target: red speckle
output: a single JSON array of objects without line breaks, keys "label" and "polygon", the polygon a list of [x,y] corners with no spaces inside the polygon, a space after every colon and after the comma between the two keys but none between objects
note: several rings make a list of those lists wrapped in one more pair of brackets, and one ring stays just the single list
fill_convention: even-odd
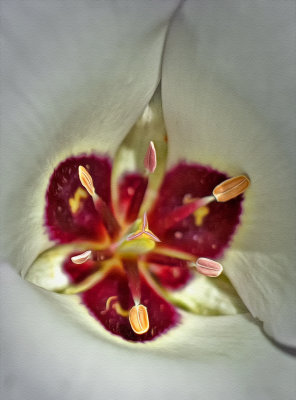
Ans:
[{"label": "red speckle", "polygon": [[82,200],[78,212],[73,215],[69,205],[69,199],[74,197],[76,191],[81,185],[78,174],[78,169],[79,165],[88,165],[97,194],[102,197],[107,204],[111,207],[110,177],[111,179],[111,162],[107,157],[103,157],[92,155],[90,156],[84,156],[72,157],[67,159],[58,165],[50,179],[49,185],[47,190],[46,197],[45,224],[49,233],[50,239],[57,241],[61,243],[66,243],[78,240],[94,240],[99,242],[104,239],[106,231],[101,219],[98,215],[94,207],[93,202],[90,196]]}]

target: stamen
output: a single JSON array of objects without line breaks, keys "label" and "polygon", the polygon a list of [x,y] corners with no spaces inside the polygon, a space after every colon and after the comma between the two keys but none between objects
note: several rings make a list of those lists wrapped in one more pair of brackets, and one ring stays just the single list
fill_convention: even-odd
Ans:
[{"label": "stamen", "polygon": [[149,330],[149,319],[147,309],[146,307],[140,304],[133,307],[132,307],[129,313],[129,320],[131,327],[136,334],[141,335],[145,333]]},{"label": "stamen", "polygon": [[79,166],[78,170],[79,174],[79,178],[81,183],[92,197],[95,196],[95,191],[92,178],[91,176],[88,172],[83,166]]},{"label": "stamen", "polygon": [[135,306],[131,308],[129,314],[129,318],[130,324],[132,328],[135,333],[140,335],[146,333],[149,328],[149,322],[148,313],[146,307],[140,304],[141,292],[141,282],[139,274],[138,265],[136,259],[122,259],[125,270],[127,274],[129,287],[132,295]]},{"label": "stamen", "polygon": [[79,177],[81,183],[92,197],[94,205],[98,214],[100,214],[107,229],[112,238],[116,236],[120,229],[119,225],[116,220],[108,206],[101,197],[96,194],[91,175],[88,172],[84,167],[80,165],[78,169]]},{"label": "stamen", "polygon": [[76,264],[81,264],[85,262],[90,259],[92,255],[92,251],[90,250],[88,250],[83,253],[76,256],[71,257],[72,262]]},{"label": "stamen", "polygon": [[[222,202],[226,202],[236,197],[245,192],[245,190],[250,186],[250,180],[246,176],[242,175],[240,176],[234,177],[226,180],[215,187],[211,196],[206,196],[202,198],[195,198],[191,199],[189,195],[184,196],[183,205],[176,208],[163,219],[162,226],[163,231],[167,230],[171,228],[179,222],[186,218],[190,215],[194,213],[199,209],[207,205],[213,201]],[[199,225],[199,220],[196,220],[198,227]]]},{"label": "stamen", "polygon": [[214,188],[213,193],[213,195],[218,202],[226,202],[236,197],[244,192],[248,188],[250,184],[250,181],[246,176],[242,175],[240,176],[234,177],[224,181]]},{"label": "stamen", "polygon": [[196,268],[199,273],[208,277],[217,277],[222,273],[223,269],[222,265],[219,263],[210,259],[206,258],[199,258],[196,262]]},{"label": "stamen", "polygon": [[153,173],[157,165],[156,151],[155,148],[153,141],[150,141],[149,146],[146,153],[144,160],[144,165],[147,170],[149,173]]}]

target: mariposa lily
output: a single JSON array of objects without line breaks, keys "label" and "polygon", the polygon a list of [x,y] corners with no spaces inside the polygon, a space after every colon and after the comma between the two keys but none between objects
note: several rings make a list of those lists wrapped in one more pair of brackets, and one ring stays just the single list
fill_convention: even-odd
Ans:
[{"label": "mariposa lily", "polygon": [[[193,270],[206,277],[218,277],[223,269],[220,263],[212,259],[222,256],[237,228],[242,210],[242,194],[248,188],[250,181],[245,175],[227,179],[226,175],[211,168],[194,163],[180,162],[165,173],[165,160],[167,145],[167,137],[162,118],[158,91],[154,99],[144,110],[143,114],[120,147],[113,163],[108,157],[100,155],[80,155],[67,158],[58,165],[50,178],[46,194],[44,221],[46,232],[50,239],[60,244],[41,254],[24,274],[27,280],[48,290],[70,295],[78,294],[80,301],[88,310],[109,332],[130,341],[145,341],[155,339],[177,325],[182,325],[182,318],[178,308],[201,315],[233,314],[245,311],[226,281],[220,282],[223,288],[208,283],[200,277],[195,277],[195,294],[188,300],[186,293],[178,292],[177,296],[169,292],[186,286],[193,277]],[[135,163],[137,168],[137,159],[143,163],[135,171],[128,171]],[[215,292],[230,290],[229,297]],[[156,151],[153,141],[146,143],[153,135],[156,139]],[[204,292],[208,298],[202,299]]]},{"label": "mariposa lily", "polygon": [[[165,48],[162,71],[162,102],[169,141],[168,170],[182,159],[189,163],[208,165],[233,177],[246,171],[252,180],[252,189],[246,197],[241,225],[223,262],[224,269],[251,313],[264,322],[267,332],[284,344],[292,345],[294,336],[292,312],[293,298],[293,258],[289,254],[293,248],[291,188],[290,131],[274,111],[279,104],[287,121],[290,117],[288,104],[275,100],[261,110],[262,100],[260,86],[249,89],[249,83],[262,69],[261,62],[271,60],[268,52],[261,54],[250,43],[260,42],[259,51],[274,31],[274,22],[289,14],[289,5],[279,16],[276,4],[270,7],[271,19],[267,23],[264,9],[258,4],[256,13],[253,6],[242,10],[234,6],[213,10],[210,5],[187,2],[177,13],[171,26]],[[57,15],[50,5],[38,5],[37,10],[15,4],[5,7],[8,23],[6,36],[13,39],[16,25],[21,33],[14,42],[16,50],[5,46],[6,56],[25,54],[32,64],[30,68],[20,71],[21,63],[13,63],[15,92],[10,91],[10,106],[6,113],[7,133],[3,140],[6,157],[3,161],[5,199],[6,220],[8,228],[6,246],[13,250],[10,261],[22,267],[28,267],[40,253],[51,245],[43,231],[42,226],[46,189],[54,168],[65,158],[87,152],[107,153],[113,158],[119,145],[151,98],[157,86],[165,33],[176,3],[160,7],[156,17],[150,6],[151,24],[121,22],[116,33],[106,28],[118,21],[109,5],[97,12],[78,5],[69,12],[68,6],[60,6],[66,13]],[[145,349],[166,353],[176,353],[182,357],[190,356],[199,360],[214,357],[244,357],[249,344],[254,352],[260,351],[283,366],[291,362],[276,352],[262,335],[248,314],[223,317],[190,317],[186,314],[176,336],[170,336],[169,332],[153,342],[145,343]],[[143,11],[140,6],[130,8],[129,21],[137,21]],[[91,341],[77,352],[76,359],[88,354],[95,342]],[[64,57],[63,46],[58,47],[54,34],[67,41],[68,57]],[[102,53],[105,43],[97,39],[103,31],[109,39],[108,51]],[[284,140],[272,132],[277,125],[287,133]],[[145,60],[135,57],[141,44],[145,45]],[[130,41],[121,52],[120,44],[123,31]],[[14,293],[21,294],[27,285],[16,282]],[[84,342],[76,332],[71,339],[82,348]],[[245,67],[245,54],[258,61]],[[240,66],[251,75],[246,79],[241,79]],[[143,367],[141,381],[148,378],[149,368]],[[52,26],[54,14],[56,32],[40,28]],[[54,328],[65,326],[58,316]],[[189,377],[193,366],[184,361]],[[41,305],[31,304],[29,310],[38,310]],[[30,124],[30,115],[43,116],[35,119]],[[46,134],[38,141],[29,138],[38,138],[42,131]],[[127,147],[126,158],[135,150]],[[40,42],[35,32],[44,32]],[[217,22],[225,20],[232,23],[228,26]],[[61,352],[68,347],[57,345],[57,349]],[[38,67],[31,76],[35,60]],[[23,331],[28,332],[28,325],[23,323]],[[209,377],[208,372],[200,372],[201,376]],[[6,283],[14,282],[14,278],[7,278]],[[36,294],[30,294],[30,299],[37,299]],[[70,75],[62,79],[66,69]],[[61,295],[53,295],[52,299],[60,299]],[[101,43],[100,51],[93,48]],[[119,364],[115,363],[114,368],[118,372]],[[115,63],[115,59],[128,61]],[[170,382],[176,374],[172,371]],[[235,90],[244,95],[235,95]],[[90,361],[81,361],[88,366]],[[130,358],[136,363],[135,355]],[[77,43],[77,36],[83,40]]]}]

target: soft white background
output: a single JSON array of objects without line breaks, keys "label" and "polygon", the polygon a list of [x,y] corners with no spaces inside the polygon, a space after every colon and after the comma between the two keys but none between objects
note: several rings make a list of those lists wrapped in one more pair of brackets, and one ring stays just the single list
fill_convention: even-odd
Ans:
[{"label": "soft white background", "polygon": [[[1,263],[1,398],[9,400],[94,399],[222,399],[289,400],[295,397],[295,358],[281,351],[266,338],[257,325],[242,318],[230,325],[223,323],[201,331],[198,323],[191,322],[192,329],[176,347],[178,351],[169,354],[126,349],[98,339],[77,324],[47,296],[19,278],[12,266],[27,266],[48,243],[41,235],[42,198],[46,182],[36,185],[41,175],[48,176],[59,159],[76,152],[94,149],[114,154],[116,148],[150,99],[162,75],[163,105],[171,145],[169,156],[170,163],[181,156],[206,162],[233,172],[243,167],[256,175],[253,197],[259,207],[249,215],[243,240],[239,238],[235,244],[237,267],[235,271],[230,257],[225,266],[252,313],[264,321],[266,330],[284,344],[291,344],[295,338],[295,266],[292,251],[294,239],[293,203],[294,175],[293,160],[295,145],[295,1],[276,1],[186,1],[177,12],[166,37],[169,21],[178,5],[177,1],[27,1],[5,0],[2,5],[1,181],[1,255],[11,263]],[[259,263],[270,268],[256,268],[258,257],[253,254],[255,243],[260,251]],[[241,252],[241,242],[245,245],[248,254]],[[269,258],[275,248],[276,258]],[[213,360],[212,352],[217,353],[217,360]],[[208,362],[203,355],[211,353]],[[184,356],[191,352],[191,359]]]}]

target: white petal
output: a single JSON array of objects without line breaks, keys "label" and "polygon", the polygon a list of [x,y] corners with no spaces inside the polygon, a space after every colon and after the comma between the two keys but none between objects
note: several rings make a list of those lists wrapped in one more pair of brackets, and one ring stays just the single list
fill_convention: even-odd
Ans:
[{"label": "white petal", "polygon": [[248,308],[254,317],[264,321],[264,328],[268,335],[275,338],[282,343],[296,347],[296,310],[295,269],[291,268],[290,261],[283,255],[274,255],[273,257],[260,253],[233,251],[229,251],[223,263],[226,272],[229,277],[235,284],[237,290]]},{"label": "white petal", "polygon": [[[287,316],[292,315],[294,306],[291,302],[293,286],[287,281],[292,278],[295,288],[295,206],[294,161],[295,137],[293,131],[295,124],[294,100],[296,78],[295,73],[295,2],[248,1],[221,1],[219,7],[213,2],[186,2],[175,19],[169,33],[164,57],[163,76],[163,108],[169,136],[169,154],[170,164],[181,158],[186,158],[215,167],[232,175],[247,173],[251,180],[251,186],[246,194],[242,224],[233,244],[234,249],[246,251],[247,274],[256,273],[246,284],[239,272],[231,273],[232,282],[253,314],[264,322],[269,334],[289,345],[293,335]],[[252,252],[262,253],[263,257],[252,256],[248,258]],[[255,279],[264,282],[264,286],[254,285]],[[262,267],[263,258],[269,266]],[[252,261],[255,271],[248,268]],[[274,303],[281,304],[281,308],[274,307]]]},{"label": "white petal", "polygon": [[68,313],[63,311],[37,290],[21,280],[8,266],[1,264],[1,271],[1,315],[3,323],[1,324],[3,377],[2,398],[9,399],[21,398],[25,400],[40,399],[49,400],[55,398],[69,400],[96,399],[99,393],[101,398],[155,399],[180,398],[187,400],[194,398],[202,399],[226,399],[233,398],[237,400],[266,398],[277,399],[292,399],[295,388],[294,378],[295,360],[276,349],[265,339],[256,325],[246,316],[234,317],[224,321],[224,317],[215,319],[208,325],[208,319],[199,318],[191,320],[187,325],[191,330],[191,337],[188,342],[179,343],[181,347],[189,349],[182,355],[176,348],[175,357],[171,357],[172,353],[157,349],[145,351],[146,346],[134,346],[132,351],[100,340],[93,335],[81,330],[71,319]]},{"label": "white petal", "polygon": [[59,161],[72,154],[92,151],[114,153],[118,145],[142,111],[157,87],[164,40],[169,20],[179,1],[162,2],[128,1],[123,3],[78,1],[23,2],[17,1],[3,3],[2,20],[3,38],[1,46],[2,56],[1,114],[2,118],[1,169],[1,208],[4,213],[2,223],[6,226],[4,246],[1,254],[9,255],[12,262],[20,265],[29,264],[41,250],[47,248],[49,244],[41,226],[44,209],[44,195],[49,176]]}]

